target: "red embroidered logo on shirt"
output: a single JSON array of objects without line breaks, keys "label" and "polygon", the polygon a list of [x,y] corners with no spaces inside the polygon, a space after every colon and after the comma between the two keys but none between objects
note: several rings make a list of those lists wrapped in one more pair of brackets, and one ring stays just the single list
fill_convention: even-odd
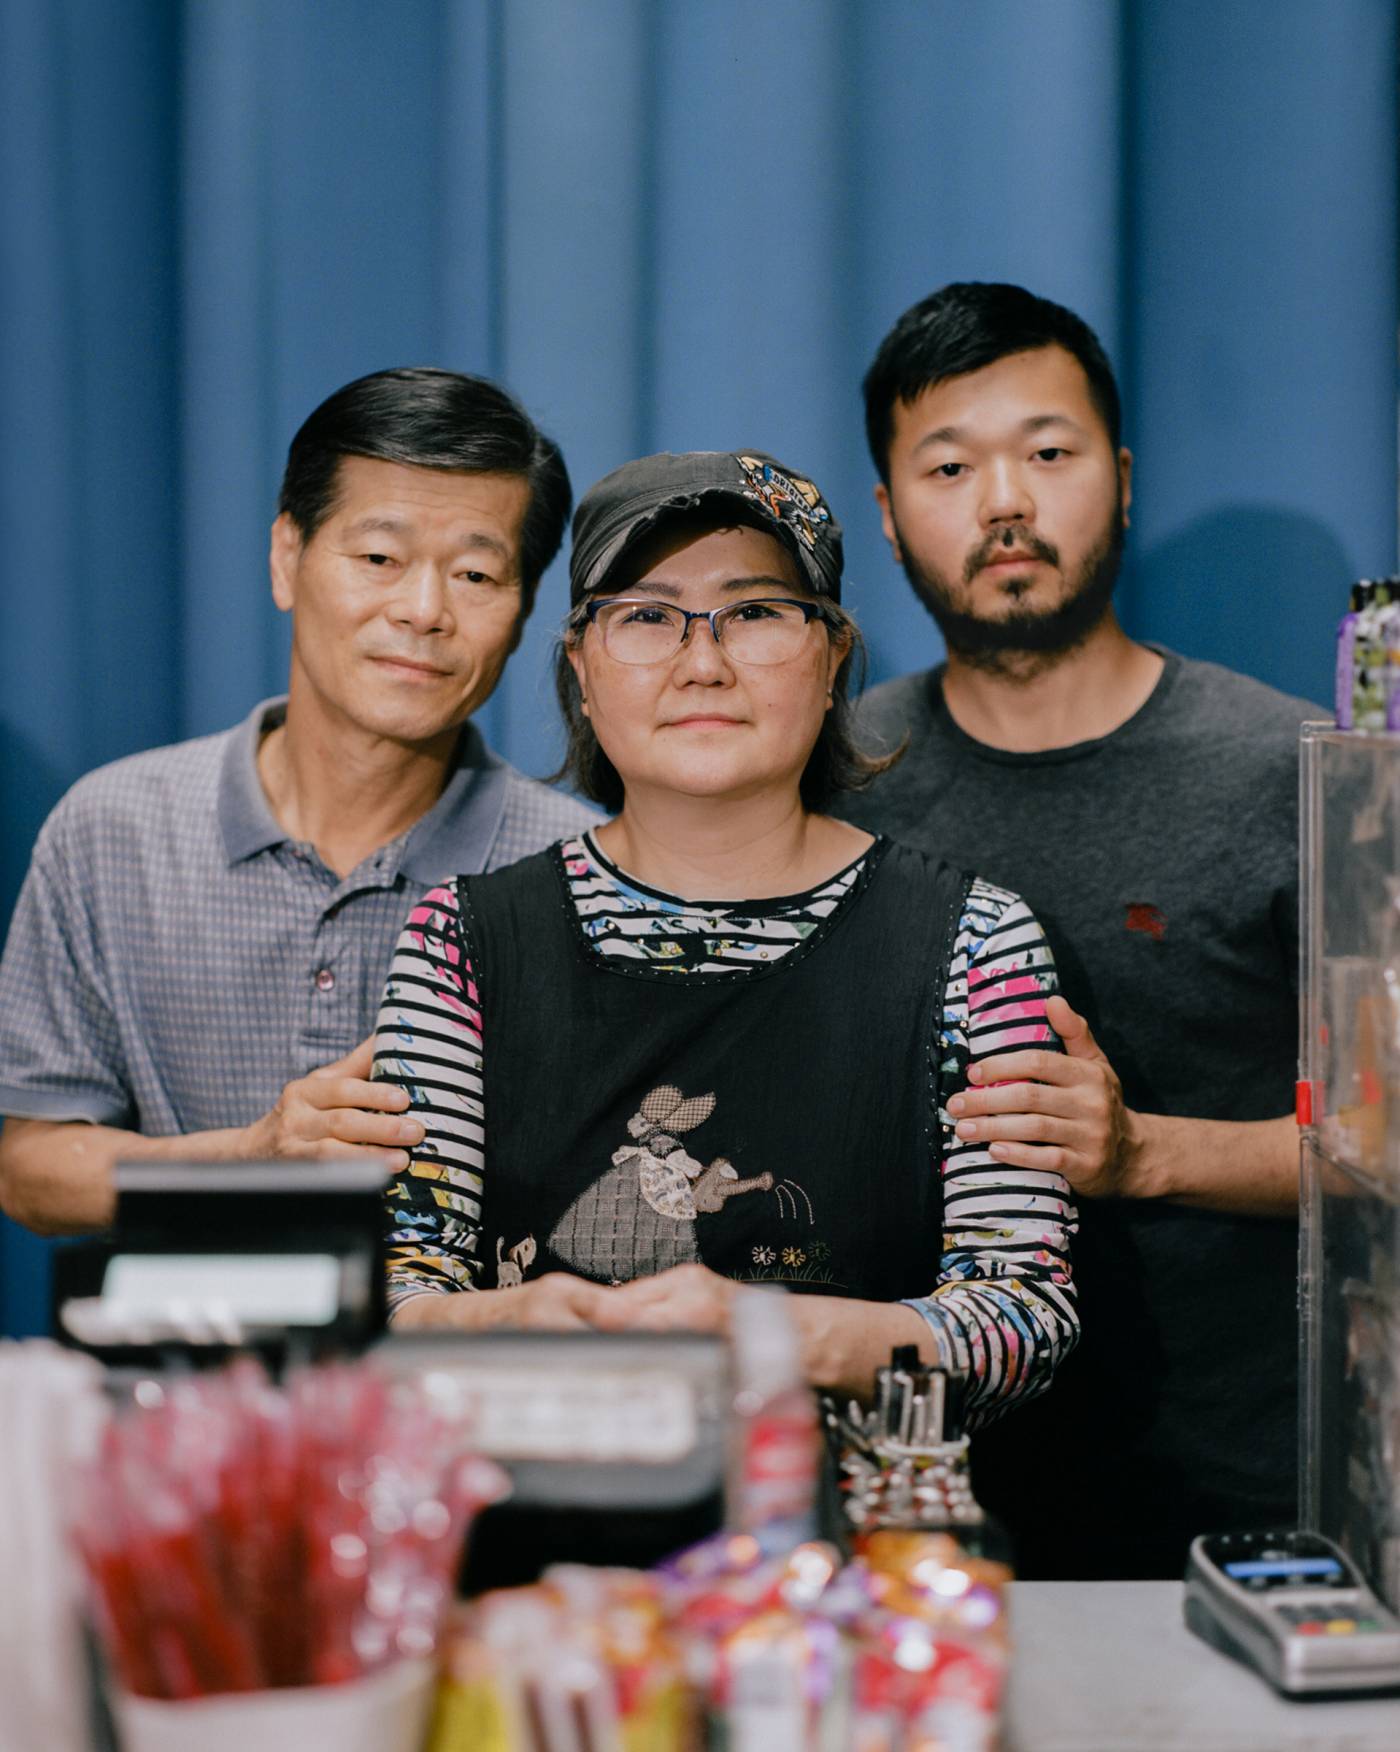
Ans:
[{"label": "red embroidered logo on shirt", "polygon": [[1125,924],[1128,931],[1147,935],[1160,942],[1166,934],[1167,920],[1159,907],[1150,903],[1128,903]]}]

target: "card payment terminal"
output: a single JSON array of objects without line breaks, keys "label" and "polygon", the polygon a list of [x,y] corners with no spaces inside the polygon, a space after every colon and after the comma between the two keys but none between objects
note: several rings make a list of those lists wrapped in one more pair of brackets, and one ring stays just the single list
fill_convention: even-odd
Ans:
[{"label": "card payment terminal", "polygon": [[1400,1690],[1400,1620],[1377,1599],[1344,1551],[1317,1533],[1291,1530],[1203,1535],[1193,1541],[1188,1558],[1184,1610],[1187,1627],[1223,1652],[1252,1666],[1280,1692],[1295,1696],[1361,1691]]}]

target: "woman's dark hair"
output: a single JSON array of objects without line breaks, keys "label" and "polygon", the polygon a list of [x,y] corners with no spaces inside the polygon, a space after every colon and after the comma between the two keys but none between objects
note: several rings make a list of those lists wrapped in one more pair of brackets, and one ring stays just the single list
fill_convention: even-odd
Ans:
[{"label": "woman's dark hair", "polygon": [[[832,684],[832,700],[800,782],[800,800],[809,813],[824,813],[838,793],[862,789],[903,757],[905,743],[885,755],[866,753],[856,740],[849,686],[854,668],[857,696],[864,684],[867,651],[858,627],[844,608],[819,598],[820,620],[830,638],[845,641],[848,648]],[[566,623],[556,655],[555,686],[568,740],[564,760],[551,781],[568,783],[576,791],[615,815],[623,806],[624,788],[621,776],[602,749],[590,720],[581,709],[581,691],[568,652],[581,641],[587,625],[581,609],[575,609]],[[657,525],[654,533],[661,533],[673,524],[702,531],[750,521],[763,532],[771,534],[771,523],[727,510],[710,518],[687,509]],[[804,596],[811,594],[798,585],[793,586]]]},{"label": "woman's dark hair", "polygon": [[911,403],[927,388],[985,367],[1008,355],[1050,346],[1061,346],[1078,361],[1088,381],[1089,394],[1116,452],[1120,444],[1121,414],[1119,394],[1111,365],[1096,335],[1083,320],[1066,308],[1011,284],[970,282],[947,285],[904,312],[883,340],[863,382],[867,442],[881,480],[889,486],[889,457],[895,402]]},{"label": "woman's dark hair", "polygon": [[521,531],[521,565],[524,613],[528,613],[540,577],[558,552],[571,509],[572,489],[559,446],[537,428],[517,402],[489,380],[435,368],[394,368],[365,376],[336,391],[312,412],[291,441],[277,508],[292,519],[305,543],[311,539],[335,506],[340,459],[353,456],[439,470],[517,475],[525,479],[531,492]]}]

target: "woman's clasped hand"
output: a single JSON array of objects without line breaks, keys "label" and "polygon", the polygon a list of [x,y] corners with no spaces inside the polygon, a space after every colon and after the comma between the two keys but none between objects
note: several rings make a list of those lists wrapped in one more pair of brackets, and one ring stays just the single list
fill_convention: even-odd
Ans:
[{"label": "woman's clasped hand", "polygon": [[[491,1300],[495,1326],[524,1330],[686,1330],[728,1333],[735,1283],[699,1264],[686,1264],[628,1284],[602,1285],[565,1272],[552,1272],[495,1294]],[[406,1302],[396,1324],[404,1326],[460,1323],[434,1317],[456,1313],[454,1306],[423,1295]]]}]

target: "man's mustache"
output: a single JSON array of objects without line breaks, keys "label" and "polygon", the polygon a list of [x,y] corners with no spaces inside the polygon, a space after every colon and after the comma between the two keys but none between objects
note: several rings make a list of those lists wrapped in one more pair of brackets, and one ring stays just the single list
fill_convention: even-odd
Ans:
[{"label": "man's mustache", "polygon": [[1059,565],[1059,554],[1055,546],[1027,531],[1004,530],[987,536],[968,557],[964,569],[964,583],[970,583],[978,572],[998,559],[998,550],[1011,549],[1051,565]]}]

